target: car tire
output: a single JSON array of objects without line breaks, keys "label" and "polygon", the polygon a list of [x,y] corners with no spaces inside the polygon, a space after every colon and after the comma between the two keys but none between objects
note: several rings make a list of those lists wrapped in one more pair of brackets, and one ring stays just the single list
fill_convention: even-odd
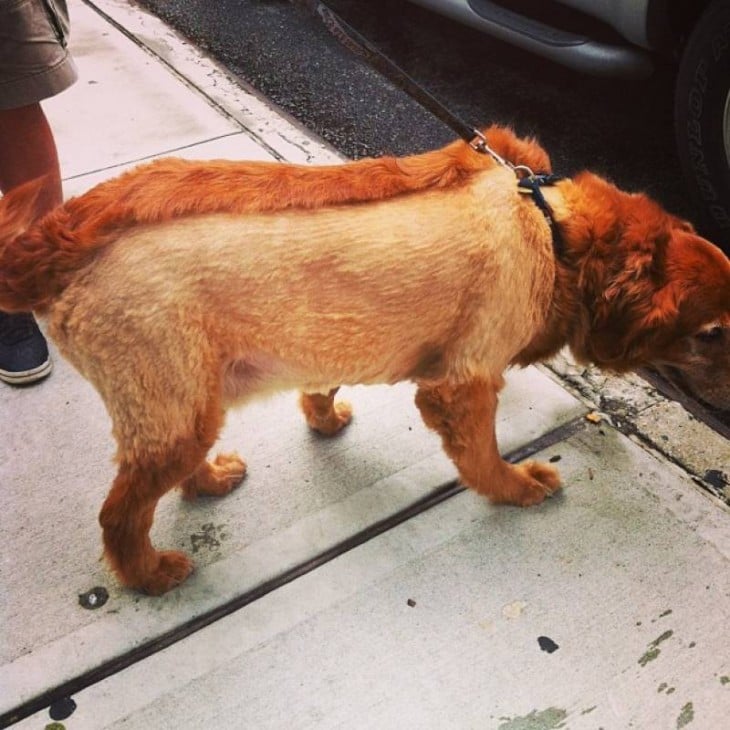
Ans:
[{"label": "car tire", "polygon": [[698,221],[704,234],[730,256],[730,4],[725,0],[716,0],[711,3],[698,20],[684,50],[677,79],[675,106],[676,137],[679,156],[690,193],[698,206],[702,220]]}]

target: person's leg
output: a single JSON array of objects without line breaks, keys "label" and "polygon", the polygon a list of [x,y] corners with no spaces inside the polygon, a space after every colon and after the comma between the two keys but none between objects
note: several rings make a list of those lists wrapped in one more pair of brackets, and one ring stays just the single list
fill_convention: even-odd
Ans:
[{"label": "person's leg", "polygon": [[[66,0],[16,0],[12,2],[0,2],[0,190],[3,194],[26,181],[45,176],[46,183],[40,200],[40,216],[63,201],[59,162],[53,135],[40,103],[69,87],[78,77],[67,43],[69,23]],[[46,343],[31,313],[8,314],[0,312],[0,380],[14,384],[30,383],[45,377],[52,370]]]},{"label": "person's leg", "polygon": [[41,201],[41,214],[62,203],[62,190],[60,169],[56,146],[50,126],[39,102],[29,105],[12,109],[0,109],[0,190],[4,194],[13,188],[35,178],[47,175],[47,182],[44,186]]},{"label": "person's leg", "polygon": [[[39,103],[12,109],[0,109],[0,190],[3,194],[24,182],[43,176],[46,180],[39,201],[39,214],[43,214],[62,202],[62,188],[59,162],[55,143],[50,126]],[[0,312],[0,380],[15,385],[28,384],[46,377],[53,368],[47,345],[31,313],[11,314]]]}]

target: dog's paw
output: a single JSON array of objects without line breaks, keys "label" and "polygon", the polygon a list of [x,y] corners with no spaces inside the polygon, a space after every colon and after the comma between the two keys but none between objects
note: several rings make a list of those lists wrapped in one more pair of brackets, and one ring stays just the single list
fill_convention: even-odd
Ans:
[{"label": "dog's paw", "polygon": [[191,501],[199,496],[212,496],[219,497],[227,494],[240,484],[246,474],[246,464],[236,453],[217,455],[213,462],[205,462],[197,469],[195,473],[182,483],[183,497]]},{"label": "dog's paw", "polygon": [[179,585],[189,576],[193,569],[193,563],[185,553],[177,551],[163,551],[156,554],[157,560],[157,568],[148,574],[136,587],[149,595],[158,596],[163,594]]},{"label": "dog's paw", "polygon": [[347,401],[338,401],[333,404],[333,408],[327,415],[323,417],[315,413],[307,413],[307,422],[310,427],[318,433],[325,436],[332,436],[336,434],[349,424],[352,418],[352,406]]},{"label": "dog's paw", "polygon": [[525,507],[541,503],[546,497],[550,496],[560,489],[561,485],[559,473],[554,467],[541,462],[529,461],[515,467],[516,471],[521,477],[522,494],[518,495],[514,504]]},{"label": "dog's paw", "polygon": [[499,483],[492,483],[489,490],[484,490],[491,502],[498,504],[507,504],[526,507],[541,503],[546,497],[551,495],[560,489],[560,479],[558,471],[553,467],[543,463],[530,461],[516,466],[509,465]]}]

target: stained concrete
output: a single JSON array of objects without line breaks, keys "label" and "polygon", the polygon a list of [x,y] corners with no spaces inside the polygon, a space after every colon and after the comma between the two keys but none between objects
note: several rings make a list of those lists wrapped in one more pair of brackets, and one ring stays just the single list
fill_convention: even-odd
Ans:
[{"label": "stained concrete", "polygon": [[[629,379],[610,387],[636,406],[636,427],[629,437],[612,426],[610,413],[590,421],[584,418],[597,404],[567,381],[537,367],[512,373],[502,400],[498,434],[504,451],[539,449],[547,433],[554,435],[543,455],[563,470],[565,492],[537,509],[493,508],[472,494],[460,494],[391,525],[388,520],[437,493],[455,477],[453,467],[417,417],[411,385],[349,390],[356,414],[352,427],[334,441],[316,438],[305,429],[290,393],[231,414],[217,449],[239,449],[251,468],[245,483],[226,499],[187,504],[171,493],[160,505],[153,535],[155,543],[191,552],[197,570],[184,586],[157,600],[120,588],[102,561],[96,516],[113,474],[110,422],[95,392],[54,352],[56,367],[50,379],[29,389],[0,388],[0,530],[7,546],[0,561],[0,726],[27,715],[16,727],[43,727],[72,703],[62,701],[71,690],[76,708],[64,723],[67,728],[136,727],[480,727],[659,727],[676,724],[717,727],[730,709],[730,662],[722,638],[727,611],[730,520],[726,506],[698,486],[693,475],[723,464],[723,452],[699,451],[690,456],[661,413],[677,409]],[[78,84],[46,105],[61,151],[67,194],[73,194],[144,159],[169,154],[328,162],[338,158],[333,151],[217,66],[154,18],[120,0],[72,1],[73,49],[82,74]],[[107,592],[96,609],[80,604],[78,596],[98,587]],[[658,427],[672,444],[671,460],[651,447]],[[695,423],[696,439],[710,443],[712,432]],[[289,571],[299,571],[287,584],[269,583]]]}]

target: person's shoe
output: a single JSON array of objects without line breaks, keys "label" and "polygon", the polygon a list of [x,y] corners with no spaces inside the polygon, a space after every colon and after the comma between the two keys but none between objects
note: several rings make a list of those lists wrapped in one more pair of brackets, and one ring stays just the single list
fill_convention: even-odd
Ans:
[{"label": "person's shoe", "polygon": [[21,385],[33,383],[44,378],[51,372],[52,364],[49,354],[47,344],[32,314],[28,313],[11,314],[0,312],[0,380],[13,385]]}]

